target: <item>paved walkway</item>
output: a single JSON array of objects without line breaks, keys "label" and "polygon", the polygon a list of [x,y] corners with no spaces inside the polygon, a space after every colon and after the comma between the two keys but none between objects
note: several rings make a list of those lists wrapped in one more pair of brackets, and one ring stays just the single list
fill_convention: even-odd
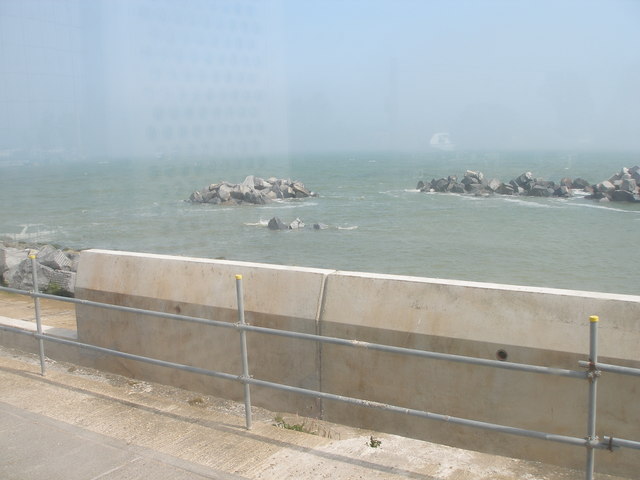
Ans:
[{"label": "paved walkway", "polygon": [[[275,426],[275,414],[256,409],[253,430],[245,430],[242,406],[235,403],[165,386],[129,379],[71,365],[48,361],[46,376],[42,378],[36,357],[0,347],[0,478],[21,480],[150,479],[278,479],[289,478],[388,479],[411,478],[424,480],[501,479],[576,480],[584,478],[584,473],[541,464],[472,452],[390,435],[367,432],[324,424],[306,424],[307,428],[320,430],[328,436],[303,433]],[[372,436],[381,442],[377,449],[369,445]],[[615,480],[615,476],[596,476],[601,480]],[[297,419],[285,419],[294,424]]]},{"label": "paved walkway", "polygon": [[115,480],[137,478],[172,479],[236,479],[241,477],[232,475],[145,448],[136,446],[89,430],[0,402],[0,449],[3,453],[0,471],[5,479],[81,480],[102,478]]},{"label": "paved walkway", "polygon": [[[41,317],[44,325],[51,327],[76,330],[75,305],[68,302],[45,299],[40,299],[41,313]],[[33,299],[28,296],[8,293],[0,290],[0,316],[14,319],[27,321],[35,323],[35,308]]]}]

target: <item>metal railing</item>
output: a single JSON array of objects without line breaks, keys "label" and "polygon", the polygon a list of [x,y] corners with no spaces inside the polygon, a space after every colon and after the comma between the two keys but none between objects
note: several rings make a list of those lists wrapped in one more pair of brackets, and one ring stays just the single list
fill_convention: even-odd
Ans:
[{"label": "metal railing", "polygon": [[[302,395],[433,420],[502,433],[562,443],[586,448],[586,480],[593,480],[596,448],[611,450],[622,448],[640,449],[640,442],[636,441],[605,436],[600,440],[596,433],[597,384],[602,372],[636,376],[640,376],[640,369],[599,363],[598,358],[597,316],[590,317],[590,337],[589,360],[577,362],[587,371],[571,370],[434,352],[340,338],[275,329],[250,325],[245,323],[242,276],[236,275],[238,322],[232,323],[91,301],[38,293],[36,256],[31,254],[34,291],[0,287],[0,291],[30,296],[34,299],[37,329],[35,333],[12,327],[0,325],[0,330],[34,336],[38,341],[41,372],[45,376],[44,341],[70,345],[127,359],[238,382],[244,385],[244,397],[246,429],[252,428],[250,385],[280,390]],[[249,373],[246,333],[251,332],[384,352],[523,372],[558,376],[588,381],[588,407],[587,434],[585,438],[554,434],[440,414],[298,387],[253,378]],[[39,298],[48,299],[113,310],[201,324],[210,326],[237,330],[240,335],[240,350],[242,361],[242,373],[238,375],[186,365],[128,353],[43,334]]]}]

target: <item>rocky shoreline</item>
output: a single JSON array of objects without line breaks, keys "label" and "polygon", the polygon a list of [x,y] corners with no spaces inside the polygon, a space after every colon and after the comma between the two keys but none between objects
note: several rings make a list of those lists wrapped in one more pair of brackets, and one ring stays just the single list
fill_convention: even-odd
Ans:
[{"label": "rocky shoreline", "polygon": [[75,278],[79,259],[79,252],[71,250],[64,250],[51,245],[35,245],[20,243],[0,242],[0,278],[2,286],[23,290],[33,290],[32,261],[28,256],[32,254],[36,255],[36,269],[38,289],[41,293],[47,293],[62,296],[72,297],[74,293]]},{"label": "rocky shoreline", "polygon": [[190,196],[188,201],[192,203],[205,203],[221,205],[239,205],[244,203],[255,204],[266,204],[278,199],[317,197],[317,193],[308,190],[303,183],[297,180],[283,179],[271,177],[266,180],[250,174],[241,184],[233,184],[227,181],[212,184],[200,190],[194,191]]},{"label": "rocky shoreline", "polygon": [[517,195],[537,197],[569,197],[573,195],[573,190],[582,190],[588,193],[585,198],[602,202],[615,201],[640,202],[640,166],[635,166],[631,168],[623,168],[608,179],[594,184],[580,178],[573,179],[566,177],[557,182],[549,181],[534,177],[531,172],[526,172],[506,183],[497,179],[487,179],[482,172],[467,170],[459,182],[457,175],[451,175],[446,178],[434,179],[429,182],[419,181],[416,188],[422,192],[431,192],[469,194],[479,196],[486,196],[495,194],[504,195]]}]

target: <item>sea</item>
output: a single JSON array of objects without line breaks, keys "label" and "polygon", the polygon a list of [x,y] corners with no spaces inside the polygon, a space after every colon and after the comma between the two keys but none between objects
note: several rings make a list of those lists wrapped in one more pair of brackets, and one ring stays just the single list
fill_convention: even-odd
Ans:
[{"label": "sea", "polygon": [[[511,152],[431,152],[419,154],[360,154],[294,155],[240,159],[126,159],[94,161],[16,162],[0,164],[0,239],[44,243],[75,249],[95,248],[268,263],[342,270],[640,295],[640,203],[602,203],[584,198],[586,193],[578,191],[570,198],[491,197],[418,192],[417,183],[456,174],[461,179],[466,170],[482,171],[485,177],[508,181],[529,170],[536,177],[557,181],[564,177],[583,178],[593,183],[607,179],[624,168],[640,164],[640,154],[623,153]],[[318,197],[278,201],[265,205],[224,206],[188,203],[191,192],[223,180],[239,184],[249,175],[300,180]],[[307,226],[299,230],[271,231],[266,225],[275,216],[288,223],[300,218]],[[313,223],[323,223],[329,228],[316,230]]]}]

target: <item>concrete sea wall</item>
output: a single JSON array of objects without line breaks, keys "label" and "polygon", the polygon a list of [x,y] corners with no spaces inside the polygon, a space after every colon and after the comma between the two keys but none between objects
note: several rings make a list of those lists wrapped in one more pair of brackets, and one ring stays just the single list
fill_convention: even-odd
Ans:
[{"label": "concrete sea wall", "polygon": [[[588,357],[589,315],[599,315],[600,361],[640,368],[640,297],[373,274],[88,249],[81,254],[75,290],[78,298],[232,322],[237,322],[235,274],[243,275],[246,322],[256,325],[492,359],[505,356],[508,361],[572,369]],[[454,416],[579,437],[586,437],[587,381],[500,370],[283,338],[250,332],[248,336],[250,372],[256,378]],[[275,391],[252,387],[253,404],[271,409],[478,450],[579,468],[584,467],[585,455],[582,448],[488,432]],[[239,334],[235,331],[77,305],[78,341],[235,374],[241,373]],[[599,382],[598,434],[639,440],[640,410],[640,380],[604,373]],[[98,354],[86,354],[80,361],[105,370],[239,400],[242,396],[242,386],[233,383]],[[596,460],[597,471],[634,477],[640,470],[640,458],[634,450],[621,450],[614,453],[600,452]]]}]

